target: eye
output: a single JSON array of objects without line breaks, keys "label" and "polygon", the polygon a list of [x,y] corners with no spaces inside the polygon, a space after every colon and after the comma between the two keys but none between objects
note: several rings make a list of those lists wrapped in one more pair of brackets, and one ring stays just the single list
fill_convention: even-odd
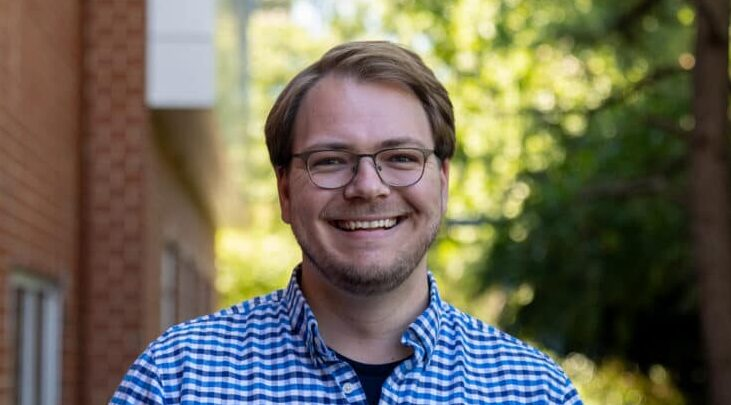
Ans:
[{"label": "eye", "polygon": [[392,150],[384,152],[379,160],[382,160],[383,164],[393,167],[406,168],[420,166],[423,159],[423,154],[417,150],[404,149],[402,150]]},{"label": "eye", "polygon": [[341,165],[346,163],[342,158],[334,157],[322,157],[324,158],[319,158],[316,160],[311,160],[311,166],[319,167],[328,166]]},{"label": "eye", "polygon": [[417,157],[412,154],[404,153],[398,153],[400,154],[395,154],[389,157],[389,161],[397,163],[409,163],[418,161],[418,157]]},{"label": "eye", "polygon": [[329,151],[314,152],[309,158],[309,166],[311,170],[320,171],[329,171],[343,169],[350,166],[350,160],[347,154]]}]

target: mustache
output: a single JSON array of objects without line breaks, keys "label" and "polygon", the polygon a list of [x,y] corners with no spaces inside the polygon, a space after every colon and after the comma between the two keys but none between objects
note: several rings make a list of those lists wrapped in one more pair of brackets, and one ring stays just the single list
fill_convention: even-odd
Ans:
[{"label": "mustache", "polygon": [[386,217],[394,217],[403,216],[408,214],[412,211],[400,204],[386,203],[352,203],[348,204],[336,204],[325,207],[321,214],[321,218],[328,221],[352,218],[373,217],[373,216]]}]

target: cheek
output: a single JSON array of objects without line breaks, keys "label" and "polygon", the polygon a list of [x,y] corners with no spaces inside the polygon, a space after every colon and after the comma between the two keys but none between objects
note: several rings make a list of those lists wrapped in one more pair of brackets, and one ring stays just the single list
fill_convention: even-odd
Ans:
[{"label": "cheek", "polygon": [[440,176],[435,176],[429,186],[429,190],[422,195],[422,204],[430,206],[428,210],[435,215],[443,216],[446,213],[448,196],[448,185],[443,182]]},{"label": "cheek", "polygon": [[448,185],[442,183],[441,186],[441,215],[445,215],[447,210],[448,196]]},{"label": "cheek", "polygon": [[414,193],[406,197],[408,202],[414,206],[418,211],[431,217],[442,215],[444,210],[443,197],[441,192],[441,188],[438,181],[437,181],[419,190],[414,190]]},{"label": "cheek", "polygon": [[320,216],[323,209],[328,201],[320,195],[317,191],[307,187],[303,188],[294,188],[290,200],[290,220],[302,226],[307,226],[312,223],[317,221]]}]

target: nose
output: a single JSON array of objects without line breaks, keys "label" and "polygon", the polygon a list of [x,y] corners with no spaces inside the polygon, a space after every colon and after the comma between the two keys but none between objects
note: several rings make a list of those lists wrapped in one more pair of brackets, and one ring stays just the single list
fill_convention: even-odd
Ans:
[{"label": "nose", "polygon": [[370,199],[387,196],[390,192],[390,187],[382,181],[378,173],[376,164],[373,158],[368,156],[362,156],[359,161],[355,169],[354,177],[348,185],[344,189],[344,194],[346,198],[351,199],[355,198]]}]

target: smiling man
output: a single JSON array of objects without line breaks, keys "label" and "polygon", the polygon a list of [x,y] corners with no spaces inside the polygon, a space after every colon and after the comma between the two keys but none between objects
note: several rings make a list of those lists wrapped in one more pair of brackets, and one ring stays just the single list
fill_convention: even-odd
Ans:
[{"label": "smiling man", "polygon": [[434,240],[447,205],[449,166],[455,140],[452,106],[445,89],[416,54],[388,42],[352,42],[335,47],[293,79],[278,98],[266,122],[266,140],[277,181],[282,219],[290,225],[303,253],[287,288],[172,328],[150,345],[131,367],[110,403],[335,403],[574,404],[582,402],[564,372],[545,355],[514,338],[463,313],[442,300],[426,262],[427,250]]}]

